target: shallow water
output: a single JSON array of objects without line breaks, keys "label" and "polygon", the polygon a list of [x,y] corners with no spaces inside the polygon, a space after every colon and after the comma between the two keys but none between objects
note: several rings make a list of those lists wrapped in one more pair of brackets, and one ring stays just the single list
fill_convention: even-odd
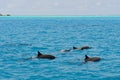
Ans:
[{"label": "shallow water", "polygon": [[[120,17],[1,17],[0,20],[0,57],[1,55],[0,62],[0,80],[81,80],[79,79],[86,80],[119,80],[120,78],[120,50],[119,52],[120,44]],[[35,57],[37,55],[37,51],[39,51],[43,53],[44,54],[50,54],[56,56],[57,58],[53,60],[42,59],[24,60],[31,57]],[[92,49],[84,50],[82,51],[76,50],[70,51],[72,52],[61,53],[59,50],[72,48],[72,46],[81,47],[81,46],[85,46],[87,45],[93,47]],[[102,58],[102,60],[98,62],[90,62],[83,64],[85,54],[86,54],[91,57],[93,56],[97,56]]]}]

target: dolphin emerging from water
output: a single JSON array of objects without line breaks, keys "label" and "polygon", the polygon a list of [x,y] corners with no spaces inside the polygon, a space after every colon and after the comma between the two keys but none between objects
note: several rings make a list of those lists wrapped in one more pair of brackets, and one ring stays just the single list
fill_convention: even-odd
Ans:
[{"label": "dolphin emerging from water", "polygon": [[23,60],[30,60],[38,58],[39,59],[50,59],[51,60],[57,58],[55,56],[46,54],[43,54],[38,51],[38,53],[36,57],[31,57]]},{"label": "dolphin emerging from water", "polygon": [[91,58],[86,55],[85,56],[85,60],[84,58],[85,62],[91,61],[96,62],[96,61],[100,61],[102,59],[99,57],[91,57]]},{"label": "dolphin emerging from water", "polygon": [[57,58],[55,56],[46,54],[43,54],[38,51],[38,54],[36,58],[48,59],[52,59],[50,60]]},{"label": "dolphin emerging from water", "polygon": [[85,46],[78,48],[74,46],[73,45],[73,50],[80,50],[89,49],[93,47]]}]

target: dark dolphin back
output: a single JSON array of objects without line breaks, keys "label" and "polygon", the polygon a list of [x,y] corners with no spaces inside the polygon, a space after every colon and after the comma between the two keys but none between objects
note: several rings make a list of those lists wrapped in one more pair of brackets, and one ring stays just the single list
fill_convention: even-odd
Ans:
[{"label": "dark dolphin back", "polygon": [[50,57],[49,55],[49,59],[51,59],[51,60],[56,58],[56,57],[51,55]]}]

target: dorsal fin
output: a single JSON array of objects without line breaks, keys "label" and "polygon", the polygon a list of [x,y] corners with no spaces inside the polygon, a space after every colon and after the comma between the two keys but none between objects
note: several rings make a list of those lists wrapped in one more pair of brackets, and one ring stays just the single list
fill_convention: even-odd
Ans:
[{"label": "dorsal fin", "polygon": [[38,51],[38,53],[37,57],[43,54]]},{"label": "dorsal fin", "polygon": [[77,47],[73,46],[73,49],[77,49]]},{"label": "dorsal fin", "polygon": [[86,54],[85,57],[85,59],[88,59],[89,58]]}]

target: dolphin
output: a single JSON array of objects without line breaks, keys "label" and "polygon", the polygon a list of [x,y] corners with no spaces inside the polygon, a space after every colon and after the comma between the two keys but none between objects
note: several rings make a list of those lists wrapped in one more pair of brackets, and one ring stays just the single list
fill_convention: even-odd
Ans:
[{"label": "dolphin", "polygon": [[85,56],[85,60],[84,58],[85,62],[90,61],[97,62],[95,61],[100,61],[102,59],[99,57],[91,57],[91,58],[86,55]]},{"label": "dolphin", "polygon": [[82,49],[81,50],[93,48],[88,46],[84,46],[80,48]]},{"label": "dolphin", "polygon": [[50,59],[51,60],[57,58],[55,56],[46,54],[43,54],[38,51],[37,57],[35,58],[39,58],[40,60],[40,58],[45,59]]},{"label": "dolphin", "polygon": [[89,49],[93,47],[85,46],[78,48],[74,46],[73,45],[73,50],[80,50]]},{"label": "dolphin", "polygon": [[38,51],[38,53],[36,57],[32,57],[25,59],[24,60],[24,61],[28,60],[37,59],[35,58],[41,59],[39,58],[44,59],[50,59],[51,60],[57,58],[55,56],[44,54],[44,55]]}]

